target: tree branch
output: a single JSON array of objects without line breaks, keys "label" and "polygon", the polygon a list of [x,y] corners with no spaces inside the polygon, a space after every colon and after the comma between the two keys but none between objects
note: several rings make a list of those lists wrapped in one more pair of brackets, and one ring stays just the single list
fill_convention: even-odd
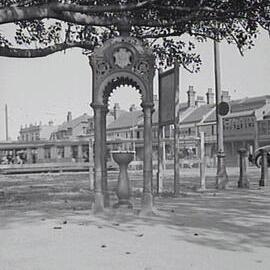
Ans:
[{"label": "tree branch", "polygon": [[52,11],[49,6],[50,5],[39,5],[41,6],[21,7],[9,7],[1,8],[0,11],[0,24],[3,24],[12,22],[16,22],[24,20],[42,19],[47,18],[53,18],[57,19],[57,14]]},{"label": "tree branch", "polygon": [[[124,11],[142,7],[156,0],[148,0],[136,5],[127,5],[122,7],[119,4],[118,9],[116,5],[106,7],[98,6],[91,6],[89,7],[77,5],[68,5],[57,3],[53,3],[45,5],[25,7],[6,7],[0,9],[0,24],[29,20],[50,18],[82,25],[108,26],[120,24],[123,20],[122,16],[114,17],[98,16],[83,14],[75,10],[83,10],[87,8],[93,13],[103,10],[102,12],[106,12],[111,10]],[[226,13],[217,14],[209,16],[205,14],[199,14],[196,12],[192,12],[187,15],[179,16],[173,20],[166,20],[162,21],[137,19],[129,19],[130,25],[157,27],[167,27],[177,25],[184,22],[194,22],[214,20],[220,20],[238,18],[247,19],[243,15]],[[63,11],[66,9],[72,10],[70,11]],[[248,20],[253,20],[249,16]],[[66,7],[62,9],[63,5]]]},{"label": "tree branch", "polygon": [[51,8],[56,11],[59,12],[69,11],[70,12],[76,12],[89,14],[94,13],[113,12],[117,12],[130,11],[137,10],[143,8],[149,4],[152,3],[156,2],[158,0],[145,0],[145,1],[137,3],[137,4],[114,5],[104,6],[88,6],[84,5],[68,4],[57,3],[53,4]]},{"label": "tree branch", "polygon": [[79,21],[84,21],[83,25],[88,23],[92,25],[97,25],[108,26],[110,23],[105,17],[91,16],[80,17],[79,14],[82,13],[94,13],[115,12],[119,12],[130,11],[140,9],[151,3],[152,3],[158,0],[145,0],[145,1],[135,4],[120,5],[98,6],[87,6],[72,4],[52,3],[43,5],[24,7],[15,6],[0,8],[0,24],[20,21],[25,20],[41,19],[48,18],[52,18],[62,20],[70,22],[78,23],[75,18],[79,17]]},{"label": "tree branch", "polygon": [[94,46],[90,43],[84,42],[73,42],[71,43],[61,43],[49,46],[44,48],[34,49],[22,49],[6,47],[0,47],[0,56],[4,57],[25,58],[31,58],[44,57],[54,53],[68,49],[77,47],[85,49],[92,50]]}]

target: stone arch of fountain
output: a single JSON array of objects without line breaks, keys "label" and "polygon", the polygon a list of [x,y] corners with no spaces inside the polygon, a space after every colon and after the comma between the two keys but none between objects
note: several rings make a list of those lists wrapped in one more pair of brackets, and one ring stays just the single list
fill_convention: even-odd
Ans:
[{"label": "stone arch of fountain", "polygon": [[144,157],[143,180],[142,212],[147,213],[152,212],[152,203],[153,199],[152,194],[152,116],[154,104],[153,103],[153,81],[155,69],[155,60],[152,51],[138,39],[133,37],[121,37],[121,36],[106,41],[102,47],[96,49],[89,59],[93,74],[92,101],[91,105],[94,111],[94,122],[95,126],[94,143],[94,180],[95,186],[94,212],[102,212],[105,207],[109,205],[107,188],[106,149],[106,115],[108,111],[108,100],[114,89],[125,85],[133,87],[141,93],[142,101],[141,105],[144,115]]}]

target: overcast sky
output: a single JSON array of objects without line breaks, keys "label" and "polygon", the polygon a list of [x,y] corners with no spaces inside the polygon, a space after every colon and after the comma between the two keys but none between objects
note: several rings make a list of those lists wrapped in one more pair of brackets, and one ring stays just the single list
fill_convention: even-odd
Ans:
[{"label": "overcast sky", "polygon": [[[32,59],[17,59],[0,57],[0,140],[5,140],[4,106],[8,103],[9,119],[9,134],[12,139],[16,139],[21,125],[42,121],[44,124],[53,119],[55,124],[61,124],[66,118],[67,111],[72,111],[73,117],[85,113],[92,114],[92,109],[88,106],[92,99],[91,86],[91,72],[87,57],[82,55],[80,49],[74,49],[54,54],[44,58]],[[245,53],[244,58],[240,55],[236,47],[222,43],[221,48],[222,82],[222,90],[229,90],[232,99],[270,94],[270,40],[267,33],[262,33],[256,43],[256,47]],[[193,85],[198,95],[205,95],[207,88],[214,87],[213,66],[213,46],[212,41],[204,44],[199,44],[197,50],[201,55],[203,62],[200,73],[196,74],[191,74],[181,69],[181,83],[180,88],[182,101],[186,101],[186,92],[189,85]],[[140,96],[136,91],[125,88],[114,92],[111,98],[111,104],[118,102],[123,109],[128,109],[133,102],[138,106],[140,102]]]}]

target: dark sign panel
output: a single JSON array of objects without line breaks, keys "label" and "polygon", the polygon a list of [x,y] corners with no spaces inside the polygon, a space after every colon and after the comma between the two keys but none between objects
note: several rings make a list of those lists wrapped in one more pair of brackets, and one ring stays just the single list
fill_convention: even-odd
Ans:
[{"label": "dark sign panel", "polygon": [[219,115],[224,116],[225,116],[229,113],[230,109],[230,107],[228,103],[226,102],[220,102],[218,105],[218,111]]},{"label": "dark sign panel", "polygon": [[175,67],[171,69],[161,73],[160,71],[159,76],[159,121],[160,125],[164,125],[171,124],[175,123],[175,120],[177,116],[176,113],[178,111],[179,101],[179,66],[175,66]]}]

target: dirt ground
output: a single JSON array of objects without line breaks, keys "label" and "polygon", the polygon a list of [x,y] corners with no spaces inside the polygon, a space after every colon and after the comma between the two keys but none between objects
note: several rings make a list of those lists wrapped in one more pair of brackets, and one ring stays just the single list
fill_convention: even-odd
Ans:
[{"label": "dirt ground", "polygon": [[[0,176],[0,270],[7,270],[87,270],[91,269],[104,270],[110,269],[145,270],[176,270],[180,269],[209,270],[222,270],[247,269],[270,270],[270,187],[259,188],[258,183],[260,172],[256,169],[249,169],[250,189],[237,189],[238,169],[229,169],[230,185],[229,190],[219,191],[214,190],[214,170],[207,171],[207,191],[203,193],[196,191],[199,185],[198,170],[186,169],[181,172],[181,194],[178,198],[171,196],[172,176],[169,172],[165,182],[165,195],[155,197],[155,217],[143,217],[139,215],[142,180],[141,173],[131,173],[130,177],[135,196],[132,200],[134,205],[134,210],[119,210],[107,209],[103,215],[95,216],[91,211],[93,195],[89,188],[88,174],[52,174]],[[109,173],[111,196],[111,203],[117,200],[113,191],[116,185],[117,172]]]}]

